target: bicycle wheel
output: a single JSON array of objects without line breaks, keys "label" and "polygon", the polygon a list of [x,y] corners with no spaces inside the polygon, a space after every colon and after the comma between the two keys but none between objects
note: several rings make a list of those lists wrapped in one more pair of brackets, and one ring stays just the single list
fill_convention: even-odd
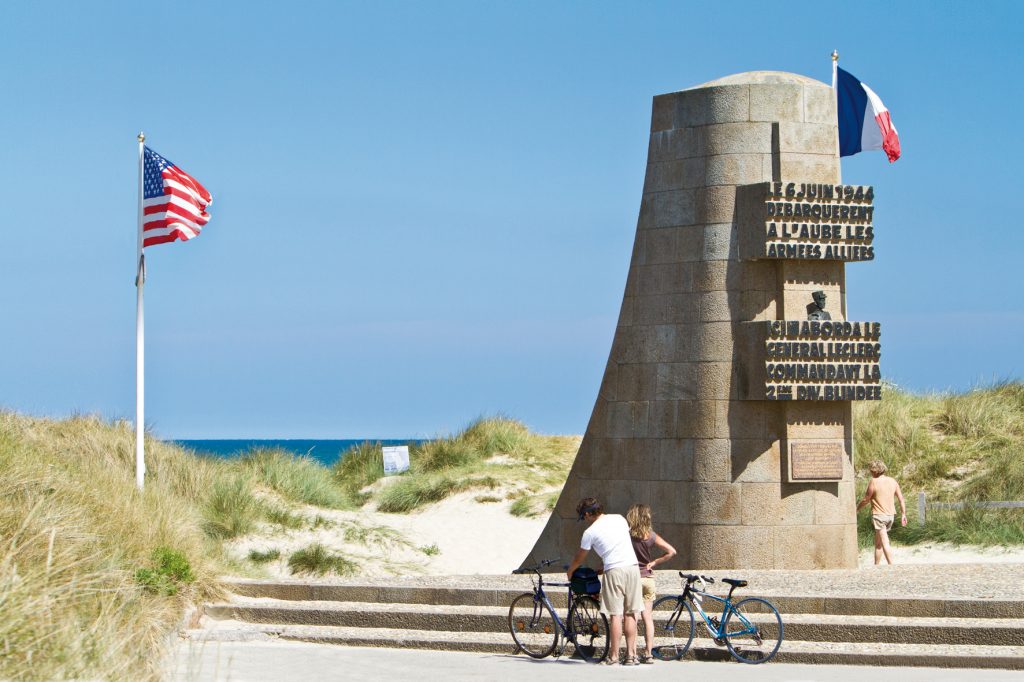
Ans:
[{"label": "bicycle wheel", "polygon": [[550,655],[557,645],[558,639],[557,624],[553,613],[548,605],[536,597],[534,593],[523,593],[515,598],[510,606],[508,618],[509,629],[513,639],[521,650],[533,658],[543,658]]},{"label": "bicycle wheel", "polygon": [[724,625],[726,645],[733,656],[742,663],[757,664],[767,662],[775,656],[783,639],[783,625],[782,620],[776,608],[766,600],[758,598],[747,598],[734,605],[726,616]]},{"label": "bicycle wheel", "polygon": [[691,605],[677,596],[666,596],[654,601],[652,615],[654,624],[655,636],[652,652],[655,657],[664,661],[672,661],[681,659],[690,647],[694,636],[694,616]]},{"label": "bicycle wheel", "polygon": [[569,623],[569,628],[572,634],[577,654],[584,660],[590,662],[601,662],[607,654],[608,640],[608,624],[606,616],[600,612],[600,607],[597,600],[589,596],[579,596],[574,602],[573,606],[568,615]]}]

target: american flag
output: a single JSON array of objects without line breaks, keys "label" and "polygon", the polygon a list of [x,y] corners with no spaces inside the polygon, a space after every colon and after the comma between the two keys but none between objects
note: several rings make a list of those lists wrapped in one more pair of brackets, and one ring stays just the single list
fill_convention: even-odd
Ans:
[{"label": "american flag", "polygon": [[179,240],[188,240],[198,235],[211,216],[205,211],[212,202],[211,194],[194,178],[168,160],[146,146],[144,152],[143,195],[143,247]]}]

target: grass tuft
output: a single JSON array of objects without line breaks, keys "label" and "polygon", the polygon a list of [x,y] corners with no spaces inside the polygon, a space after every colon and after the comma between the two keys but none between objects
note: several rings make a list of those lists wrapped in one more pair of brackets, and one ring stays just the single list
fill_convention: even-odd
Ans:
[{"label": "grass tuft", "polygon": [[261,510],[260,504],[254,495],[250,482],[241,476],[235,476],[226,479],[215,481],[209,498],[206,502],[204,510],[205,523],[204,528],[212,537],[220,539],[229,539],[249,533],[254,527]]},{"label": "grass tuft", "polygon": [[533,509],[532,499],[528,496],[524,495],[515,499],[509,507],[509,511],[513,516],[524,517],[534,516],[538,513]]},{"label": "grass tuft", "polygon": [[299,503],[334,509],[350,508],[352,504],[345,492],[337,485],[329,471],[312,458],[304,456],[297,457],[286,451],[274,448],[254,448],[241,457],[237,462],[240,469],[251,477],[253,481],[268,488],[287,500]]},{"label": "grass tuft", "polygon": [[155,567],[149,568],[140,568],[135,573],[135,579],[144,589],[153,594],[176,595],[181,585],[195,582],[195,576],[187,559],[182,552],[168,547],[158,547],[153,551],[152,558]]},{"label": "grass tuft", "polygon": [[377,506],[379,511],[391,513],[406,513],[427,504],[441,500],[468,487],[468,481],[449,475],[435,474],[404,477],[380,492]]},{"label": "grass tuft", "polygon": [[324,575],[330,573],[344,576],[354,574],[358,569],[358,565],[340,554],[333,552],[320,543],[315,543],[291,554],[288,560],[289,569],[294,574]]},{"label": "grass tuft", "polygon": [[276,548],[270,548],[272,549],[262,551],[254,549],[251,549],[248,554],[248,559],[254,563],[261,564],[276,560],[280,558],[281,554],[280,550]]},{"label": "grass tuft", "polygon": [[260,507],[260,512],[265,519],[270,523],[281,526],[285,528],[296,529],[306,526],[307,522],[306,517],[288,510],[266,502],[261,502]]},{"label": "grass tuft", "polygon": [[359,491],[375,482],[384,476],[382,447],[380,443],[363,442],[352,447],[345,451],[331,469],[331,473],[336,483],[343,487],[349,497],[357,503],[365,502],[367,496]]}]

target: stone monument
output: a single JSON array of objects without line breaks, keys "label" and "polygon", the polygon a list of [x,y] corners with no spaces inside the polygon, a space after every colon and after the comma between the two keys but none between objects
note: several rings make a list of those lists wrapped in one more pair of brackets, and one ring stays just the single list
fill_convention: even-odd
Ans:
[{"label": "stone monument", "polygon": [[579,498],[596,495],[610,512],[624,513],[631,503],[647,503],[653,508],[656,529],[680,551],[675,566],[694,568],[855,568],[857,556],[851,400],[880,400],[879,323],[849,320],[844,263],[874,259],[872,188],[841,184],[834,93],[827,85],[795,74],[752,71],[654,98],[647,170],[630,267],[616,332],[598,395],[581,447],[550,520],[524,563],[572,555],[583,531],[573,512]]}]

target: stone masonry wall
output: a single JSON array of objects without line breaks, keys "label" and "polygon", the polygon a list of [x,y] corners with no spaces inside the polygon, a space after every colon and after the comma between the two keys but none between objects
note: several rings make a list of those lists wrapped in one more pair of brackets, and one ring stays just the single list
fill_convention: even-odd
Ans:
[{"label": "stone masonry wall", "polygon": [[584,527],[576,522],[574,508],[580,498],[592,495],[602,500],[608,512],[623,513],[632,503],[648,503],[653,508],[655,529],[680,551],[674,566],[693,568],[834,568],[856,566],[853,468],[848,453],[839,483],[786,483],[786,444],[803,439],[839,439],[852,454],[850,404],[740,400],[737,386],[745,361],[739,325],[753,320],[804,319],[811,290],[825,289],[834,319],[845,319],[845,279],[843,262],[741,261],[738,256],[736,201],[739,186],[766,181],[840,182],[834,95],[827,85],[801,76],[774,72],[751,72],[654,98],[647,170],[629,274],[611,352],[584,440],[555,509],[525,564],[548,558],[572,556]]}]

